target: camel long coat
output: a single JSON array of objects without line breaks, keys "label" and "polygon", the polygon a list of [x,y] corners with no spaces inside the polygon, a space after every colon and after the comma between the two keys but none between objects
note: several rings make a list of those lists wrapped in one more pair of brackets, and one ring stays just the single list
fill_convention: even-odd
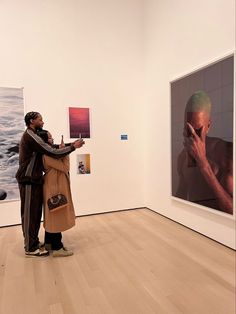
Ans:
[{"label": "camel long coat", "polygon": [[[72,199],[70,186],[69,169],[70,168],[69,161],[69,156],[64,157],[60,159],[55,159],[45,155],[43,157],[43,162],[45,171],[44,180],[44,227],[47,232],[55,233],[60,232],[67,230],[71,228],[75,225],[75,214]],[[59,193],[64,194],[68,200],[68,204],[61,208],[53,212],[49,211],[47,203],[47,199]]]}]

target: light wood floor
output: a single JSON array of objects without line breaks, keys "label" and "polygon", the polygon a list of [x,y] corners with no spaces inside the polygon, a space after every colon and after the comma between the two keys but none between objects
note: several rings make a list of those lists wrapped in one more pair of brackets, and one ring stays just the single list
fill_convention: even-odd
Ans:
[{"label": "light wood floor", "polygon": [[[134,210],[77,218],[76,227],[64,233],[64,244],[74,250],[74,256],[65,258],[28,258],[24,257],[22,235],[20,226],[0,228],[0,314],[7,314],[154,314],[178,314],[182,313],[191,314],[235,314],[235,252],[213,241],[146,209]],[[43,240],[43,229],[40,235]]]}]

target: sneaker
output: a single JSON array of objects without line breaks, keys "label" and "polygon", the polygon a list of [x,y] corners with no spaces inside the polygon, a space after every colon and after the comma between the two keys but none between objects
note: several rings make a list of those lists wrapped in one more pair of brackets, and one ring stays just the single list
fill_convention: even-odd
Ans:
[{"label": "sneaker", "polygon": [[73,252],[63,247],[64,248],[62,248],[58,250],[53,250],[52,255],[54,257],[65,257],[73,255]]},{"label": "sneaker", "polygon": [[44,257],[49,255],[49,252],[47,250],[43,249],[36,249],[35,251],[29,252],[31,251],[26,251],[25,253],[26,257]]}]

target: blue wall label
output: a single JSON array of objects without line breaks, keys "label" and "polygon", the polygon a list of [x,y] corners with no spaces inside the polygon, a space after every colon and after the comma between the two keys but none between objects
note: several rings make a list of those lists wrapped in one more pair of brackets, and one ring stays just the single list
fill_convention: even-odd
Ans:
[{"label": "blue wall label", "polygon": [[128,140],[128,135],[121,135],[121,140]]}]

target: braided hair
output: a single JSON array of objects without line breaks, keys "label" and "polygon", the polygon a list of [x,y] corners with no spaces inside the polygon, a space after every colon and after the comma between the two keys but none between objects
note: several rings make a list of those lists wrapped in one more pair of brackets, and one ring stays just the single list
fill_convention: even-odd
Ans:
[{"label": "braided hair", "polygon": [[39,116],[37,115],[41,115],[37,112],[31,111],[32,112],[28,112],[25,116],[24,119],[26,126],[29,126],[31,122],[31,120],[33,120],[37,118]]}]

